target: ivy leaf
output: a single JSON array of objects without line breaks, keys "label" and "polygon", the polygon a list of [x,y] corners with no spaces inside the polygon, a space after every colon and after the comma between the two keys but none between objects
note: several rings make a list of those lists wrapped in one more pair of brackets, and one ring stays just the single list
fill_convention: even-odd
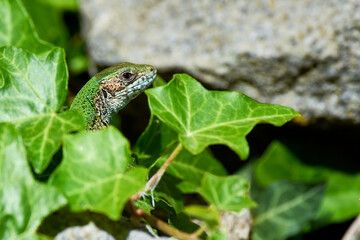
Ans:
[{"label": "ivy leaf", "polygon": [[52,46],[49,44],[41,40],[36,32],[32,22],[21,1],[19,0],[2,0],[0,3],[0,47],[5,46],[13,46],[25,49],[31,52],[36,54],[40,57],[45,58],[48,52],[52,50]]},{"label": "ivy leaf", "polygon": [[47,167],[54,153],[59,149],[61,137],[65,133],[77,130],[82,129],[84,125],[82,117],[78,114],[73,112],[69,112],[60,114],[56,113],[62,105],[66,97],[68,76],[64,52],[61,48],[54,48],[45,59],[40,59],[35,55],[21,49],[13,47],[2,47],[0,50],[0,71],[4,78],[4,86],[0,90],[0,122],[12,122],[20,128],[30,160],[33,165],[35,172],[40,173]]},{"label": "ivy leaf", "polygon": [[169,224],[182,231],[189,233],[194,233],[199,227],[198,225],[193,222],[189,216],[182,212],[181,212],[177,214],[170,214],[169,220]]},{"label": "ivy leaf", "polygon": [[49,54],[46,59],[41,60],[34,55],[18,48],[12,47],[2,47],[0,50],[0,71],[3,74],[5,81],[4,87],[0,91],[1,96],[0,103],[0,122],[7,121],[22,120],[36,115],[52,113],[58,111],[62,105],[65,99],[67,91],[67,82],[68,76],[64,51],[59,48],[54,48]]},{"label": "ivy leaf", "polygon": [[308,186],[300,183],[286,182],[276,182],[276,183],[269,185],[265,191],[254,195],[254,199],[259,203],[259,207],[254,211],[255,215],[253,223],[253,232],[252,239],[257,240],[273,240],[271,239],[278,240],[285,239],[301,231],[306,223],[315,216],[323,196],[324,189],[324,185]]},{"label": "ivy leaf", "polygon": [[33,24],[40,38],[44,40],[57,46],[65,47],[71,42],[70,40],[68,31],[65,25],[65,22],[63,18],[64,13],[61,8],[57,8],[49,3],[54,0],[52,0],[47,3],[42,0],[22,0],[22,3],[29,14],[34,24]]},{"label": "ivy leaf", "polygon": [[61,139],[64,134],[73,131],[79,130],[84,128],[83,119],[79,113],[74,111],[67,111],[62,113],[56,114],[55,113],[45,114],[29,118],[18,122],[17,126],[21,129],[25,147],[26,147],[28,154],[28,158],[37,173],[44,171],[49,164],[49,161],[60,147]]},{"label": "ivy leaf", "polygon": [[210,232],[208,237],[207,240],[227,240],[229,239],[227,235],[226,231],[222,230],[222,231],[220,230],[212,229]]},{"label": "ivy leaf", "polygon": [[[208,172],[216,175],[223,176],[228,174],[225,169],[221,164],[207,149],[198,155],[194,155],[185,149],[183,149],[168,168],[166,173],[184,181],[176,185],[185,193],[197,192],[197,188],[200,184],[204,174]],[[146,130],[140,137],[137,143],[138,152],[143,156],[145,155],[151,157],[139,159],[142,165],[149,166],[155,163],[158,168],[162,166],[176,146],[177,138],[178,134],[165,124],[159,120],[156,116],[152,116],[149,124]],[[166,181],[162,184],[174,187],[170,181]]]},{"label": "ivy leaf", "polygon": [[250,186],[247,180],[239,176],[226,176],[228,177],[215,176],[211,174],[205,174],[202,180],[202,184],[199,188],[199,193],[210,203],[216,206],[219,210],[239,212],[241,209],[246,208],[255,207],[256,203],[254,202],[246,195],[249,190]]},{"label": "ivy leaf", "polygon": [[110,218],[114,220],[118,220],[126,202],[131,196],[144,188],[146,182],[147,170],[143,168],[133,168],[127,172],[131,158],[128,141],[117,129],[110,127],[102,131],[92,132],[81,132],[77,134],[69,135],[65,135],[63,148],[64,154],[63,161],[50,179],[52,184],[62,190],[68,199],[71,208],[75,211],[80,211],[88,209],[105,214]]},{"label": "ivy leaf", "polygon": [[[210,151],[206,149],[206,150],[197,155],[193,155],[184,148],[176,157],[172,163],[167,169],[167,173],[179,179],[183,180],[183,182],[179,183],[178,186],[184,193],[196,193],[198,189],[204,176],[208,173],[219,176],[224,176],[228,174],[225,169],[217,159],[213,157]],[[157,160],[156,165],[158,167],[162,166],[172,151],[168,151],[164,154]],[[173,149],[171,146],[168,150]]]},{"label": "ivy leaf", "polygon": [[348,174],[328,168],[317,166],[304,165],[297,155],[280,142],[274,141],[268,148],[260,159],[256,163],[254,172],[257,183],[262,186],[266,186],[276,181],[287,179],[310,184],[314,184],[326,182],[325,193],[318,212],[314,221],[314,225],[318,227],[332,223],[343,222],[358,215],[360,211],[360,206],[358,200],[359,196],[360,174]]},{"label": "ivy leaf", "polygon": [[38,0],[39,2],[53,6],[55,8],[71,11],[74,11],[78,10],[78,4],[79,4],[77,0]]},{"label": "ivy leaf", "polygon": [[295,117],[300,115],[292,109],[277,105],[265,104],[261,104],[242,94],[235,92],[227,92],[209,91],[202,87],[201,84],[191,77],[185,74],[175,74],[173,79],[166,86],[150,89],[146,91],[149,98],[149,103],[152,114],[156,115],[165,123],[178,133],[180,142],[193,154],[198,154],[211,144],[224,144],[228,146],[232,149],[243,159],[247,158],[249,152],[249,148],[245,137],[257,123],[269,123],[276,126],[280,126]]},{"label": "ivy leaf", "polygon": [[165,199],[167,203],[171,205],[171,207],[176,211],[174,212],[178,213],[182,210],[184,205],[181,191],[177,188],[176,184],[178,180],[168,175],[164,175],[161,180],[156,189],[155,196]]},{"label": "ivy leaf", "polygon": [[0,210],[0,239],[40,239],[40,237],[35,235],[35,231],[45,216],[64,205],[66,201],[62,194],[52,187],[41,183],[36,182],[33,178],[26,160],[26,153],[22,143],[21,137],[13,125],[6,123],[0,123]]},{"label": "ivy leaf", "polygon": [[177,133],[170,128],[166,125],[161,122],[157,117],[152,115],[150,119],[149,123],[145,131],[141,135],[138,140],[136,144],[138,154],[140,154],[140,163],[148,167],[153,164],[156,160],[163,152],[167,147],[177,141]]},{"label": "ivy leaf", "polygon": [[190,216],[205,222],[210,228],[215,228],[219,226],[220,222],[220,218],[218,210],[212,205],[209,206],[209,207],[197,205],[190,205],[185,208],[184,212]]}]

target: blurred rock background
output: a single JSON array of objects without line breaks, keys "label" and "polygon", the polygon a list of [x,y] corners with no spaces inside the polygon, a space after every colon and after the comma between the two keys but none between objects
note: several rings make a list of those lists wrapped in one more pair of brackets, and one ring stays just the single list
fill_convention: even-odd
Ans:
[{"label": "blurred rock background", "polygon": [[[212,152],[232,174],[260,157],[274,140],[280,141],[305,165],[314,169],[314,175],[321,176],[321,167],[338,173],[348,181],[332,179],[336,186],[327,193],[333,199],[336,213],[328,213],[341,217],[327,225],[308,229],[289,239],[341,239],[355,218],[360,194],[356,189],[360,176],[358,142],[360,127],[360,0],[252,0],[206,0],[190,1],[168,0],[78,0],[28,0],[22,0],[30,14],[41,38],[65,49],[70,73],[68,104],[88,79],[100,69],[124,61],[152,64],[158,68],[159,74],[169,81],[174,73],[185,72],[199,80],[209,89],[232,90],[241,92],[261,102],[290,106],[302,114],[303,118],[279,128],[268,125],[258,125],[247,137],[250,147],[250,159],[243,161],[225,146],[211,146]],[[150,113],[143,93],[113,118],[112,124],[120,129],[133,145],[148,123]],[[230,216],[229,225],[231,229],[239,229],[238,225],[230,225],[241,221],[232,221]]]},{"label": "blurred rock background", "polygon": [[82,31],[91,59],[95,65],[109,66],[124,61],[154,64],[163,73],[187,72],[211,88],[239,91],[261,102],[280,104],[293,107],[304,116],[303,123],[312,123],[324,119],[329,122],[342,123],[360,123],[360,1],[314,0],[291,1],[285,0],[256,0],[252,1],[224,0],[206,0],[193,1],[171,0],[106,0],[82,0],[80,6],[82,21]]}]

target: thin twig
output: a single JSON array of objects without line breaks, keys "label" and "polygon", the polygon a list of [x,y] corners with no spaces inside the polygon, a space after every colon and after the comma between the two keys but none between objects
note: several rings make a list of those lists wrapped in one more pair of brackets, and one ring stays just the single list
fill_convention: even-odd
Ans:
[{"label": "thin twig", "polygon": [[183,146],[180,142],[177,147],[174,150],[166,161],[161,167],[151,178],[147,183],[145,188],[144,190],[133,195],[130,199],[131,202],[133,202],[139,199],[155,185],[159,182],[165,171],[175,158],[180,152],[182,150]]},{"label": "thin twig", "polygon": [[203,234],[206,229],[207,226],[205,224],[201,226],[196,230],[196,231],[191,234],[191,235],[195,237],[199,237]]},{"label": "thin twig", "polygon": [[161,220],[154,216],[148,214],[143,210],[139,208],[138,207],[135,211],[135,215],[144,219],[153,227],[169,235],[178,239],[185,240],[199,240],[199,238],[195,235],[186,233],[178,230],[174,228],[165,222]]}]

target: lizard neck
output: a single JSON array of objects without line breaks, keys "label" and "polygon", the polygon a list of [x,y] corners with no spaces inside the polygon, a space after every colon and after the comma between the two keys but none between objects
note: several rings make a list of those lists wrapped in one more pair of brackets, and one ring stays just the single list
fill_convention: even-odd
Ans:
[{"label": "lizard neck", "polygon": [[107,94],[105,90],[100,89],[96,95],[95,94],[94,101],[95,115],[94,115],[92,123],[88,123],[88,129],[91,130],[97,130],[102,129],[106,127],[110,124],[111,120],[111,116],[114,112],[114,110],[111,103],[107,98]]}]

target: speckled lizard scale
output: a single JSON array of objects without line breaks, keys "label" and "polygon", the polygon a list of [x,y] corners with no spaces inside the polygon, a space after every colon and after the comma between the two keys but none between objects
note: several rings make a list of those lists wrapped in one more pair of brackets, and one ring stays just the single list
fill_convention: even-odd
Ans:
[{"label": "speckled lizard scale", "polygon": [[104,70],[97,74],[86,83],[76,96],[70,108],[79,111],[84,116],[88,130],[97,130],[102,129],[109,125],[111,121],[111,115],[116,113],[125,106],[133,99],[143,92],[152,82],[156,76],[156,69],[149,65],[126,63],[120,63]]}]

